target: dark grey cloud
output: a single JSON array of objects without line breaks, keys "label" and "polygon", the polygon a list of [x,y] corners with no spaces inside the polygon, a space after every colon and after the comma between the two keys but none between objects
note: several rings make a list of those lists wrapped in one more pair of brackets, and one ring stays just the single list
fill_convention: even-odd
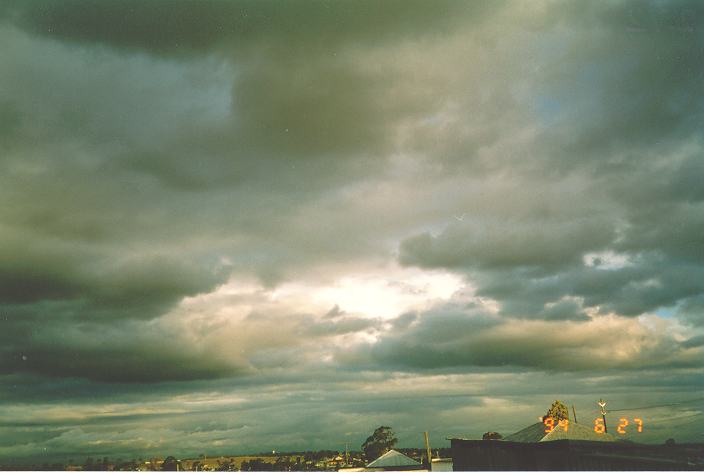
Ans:
[{"label": "dark grey cloud", "polygon": [[[3,260],[2,271],[4,285],[0,307],[3,346],[1,372],[36,371],[56,376],[78,375],[99,379],[173,379],[211,377],[230,373],[222,363],[204,361],[193,355],[184,354],[177,342],[147,326],[140,326],[134,322],[153,320],[169,310],[183,297],[212,289],[223,277],[223,269],[209,268],[171,256],[147,255],[121,262],[91,261],[80,252],[74,257],[35,256],[31,247],[10,247],[4,249],[12,258]],[[32,258],[37,259],[31,267],[26,267]]]},{"label": "dark grey cloud", "polygon": [[[249,370],[246,366],[217,358],[205,348],[189,346],[183,335],[164,325],[145,325],[133,320],[127,315],[103,308],[80,316],[73,315],[76,309],[70,304],[65,304],[63,314],[56,312],[58,305],[37,306],[26,312],[3,308],[10,318],[17,318],[20,322],[8,322],[3,325],[7,332],[3,337],[2,362],[0,369],[1,374],[27,373],[44,374],[51,378],[79,377],[97,381],[136,382],[152,382],[216,378],[244,373]],[[94,316],[97,312],[109,313],[109,319],[100,321],[102,315]]]},{"label": "dark grey cloud", "polygon": [[79,376],[98,381],[129,382],[142,382],[205,379],[229,376],[238,373],[237,369],[226,363],[220,363],[193,352],[184,353],[176,344],[168,342],[159,348],[144,348],[142,344],[157,345],[161,343],[155,339],[150,341],[135,343],[124,342],[120,345],[111,347],[107,345],[99,347],[74,342],[70,347],[62,348],[55,344],[44,348],[36,346],[23,347],[11,352],[4,350],[2,372],[34,372],[59,377]]},{"label": "dark grey cloud", "polygon": [[[619,268],[607,268],[582,264],[575,264],[560,270],[553,270],[546,266],[526,267],[474,271],[472,267],[465,267],[477,282],[479,294],[496,300],[502,304],[502,311],[505,315],[531,318],[545,318],[544,310],[565,298],[580,298],[582,307],[598,307],[603,313],[614,312],[626,316],[636,316],[689,301],[699,295],[704,289],[699,285],[702,269],[699,265],[670,258],[658,252],[638,254],[631,263]],[[444,246],[448,253],[447,260],[454,253],[461,254],[453,262],[458,263],[464,258],[459,247],[439,239],[435,242],[427,236],[406,241],[404,252],[410,252],[420,248],[415,247],[421,238],[436,247]],[[423,258],[432,260],[434,253],[426,253]],[[500,254],[501,248],[497,245],[495,252]],[[406,253],[407,262],[413,262]]]},{"label": "dark grey cloud", "polygon": [[[565,298],[583,298],[583,305],[632,316],[673,306],[702,294],[699,279],[702,244],[701,199],[699,191],[702,133],[701,71],[702,35],[696,25],[702,14],[701,6],[687,3],[643,4],[627,3],[597,6],[571,3],[536,20],[548,35],[564,39],[560,46],[548,49],[523,80],[530,85],[532,105],[518,100],[515,105],[521,112],[528,106],[542,122],[518,154],[509,148],[510,156],[500,155],[493,163],[495,177],[500,171],[515,188],[504,188],[509,197],[497,193],[482,197],[483,202],[467,204],[463,222],[408,237],[400,246],[400,261],[406,265],[463,270],[477,282],[480,294],[498,300],[505,315],[551,319],[542,309]],[[497,138],[475,144],[468,141],[452,145],[458,154],[465,150],[464,166],[476,167],[477,151],[500,142]],[[587,265],[588,255],[612,252],[629,261],[628,265]],[[513,202],[513,208],[502,207],[502,202]],[[526,129],[522,120],[512,126]],[[488,217],[487,208],[496,212]]]},{"label": "dark grey cloud", "polygon": [[577,302],[568,300],[557,302],[547,307],[543,315],[546,320],[567,320],[584,321],[589,319],[581,307]]},{"label": "dark grey cloud", "polygon": [[682,342],[682,346],[685,348],[696,348],[702,346],[704,346],[704,336],[700,335],[700,336],[693,337],[686,340],[686,341]]},{"label": "dark grey cloud", "polygon": [[[585,169],[598,174],[611,175],[652,168],[656,161],[642,156],[670,154],[684,142],[700,137],[701,101],[701,32],[697,25],[704,13],[700,5],[691,2],[655,3],[624,2],[616,4],[596,6],[573,3],[567,8],[554,10],[547,17],[553,20],[556,30],[569,24],[571,29],[566,41],[541,73],[542,83],[536,87],[538,109],[554,117],[542,143],[549,145],[545,150],[554,170]],[[570,22],[577,16],[581,19],[579,25]]]},{"label": "dark grey cloud", "polygon": [[157,1],[146,5],[137,1],[131,1],[109,4],[97,1],[67,1],[61,8],[51,2],[37,1],[6,5],[3,12],[5,17],[33,32],[80,42],[99,42],[119,48],[141,49],[159,54],[193,54],[206,51],[225,45],[245,50],[257,42],[281,41],[294,46],[306,45],[327,48],[341,41],[357,41],[372,42],[415,33],[430,26],[440,29],[456,21],[454,13],[471,9],[476,16],[495,7],[481,4],[469,7],[450,2],[439,2],[432,5],[422,2],[407,3],[403,2],[338,2],[320,1],[283,5],[270,1],[248,1],[233,3],[226,1],[211,1],[204,4],[191,0],[171,2]]},{"label": "dark grey cloud", "polygon": [[[360,346],[356,356],[343,353],[340,357],[343,362],[372,367],[377,364],[410,370],[417,369],[442,369],[457,371],[480,367],[498,368],[502,367],[552,371],[588,371],[597,369],[697,368],[701,366],[701,353],[696,345],[685,343],[680,344],[670,335],[654,330],[644,323],[626,320],[603,319],[592,321],[568,302],[561,302],[546,311],[542,321],[528,321],[512,320],[489,314],[484,310],[458,304],[441,306],[423,313],[410,325],[403,327],[393,324],[391,330],[382,333],[376,342]],[[622,348],[615,355],[613,348]]]},{"label": "dark grey cloud", "polygon": [[[393,144],[394,126],[411,114],[421,114],[431,98],[407,96],[402,100],[388,101],[397,95],[394,85],[402,79],[390,64],[381,63],[360,67],[358,50],[415,37],[422,24],[423,35],[439,34],[456,25],[458,16],[475,22],[498,5],[479,4],[472,6],[448,2],[431,5],[421,2],[412,6],[399,3],[338,3],[322,2],[282,5],[272,2],[181,2],[144,3],[138,2],[107,4],[100,2],[69,2],[59,7],[49,1],[7,5],[4,17],[9,23],[45,37],[69,42],[70,47],[89,47],[97,50],[96,45],[169,57],[214,55],[233,64],[231,104],[232,120],[207,128],[188,120],[188,129],[178,127],[169,147],[130,147],[121,158],[140,172],[149,172],[173,186],[202,189],[217,183],[268,180],[271,187],[289,187],[304,180],[307,188],[327,184],[333,178],[349,180],[352,175],[381,163]],[[69,117],[87,122],[94,118],[80,110],[69,112]],[[146,107],[141,103],[138,110],[124,110],[133,118]],[[191,164],[193,155],[198,156],[199,166]],[[320,168],[326,178],[315,180]]]},{"label": "dark grey cloud", "polygon": [[426,233],[410,238],[402,243],[400,260],[407,265],[418,265],[430,267],[467,268],[467,267],[508,268],[566,266],[580,261],[583,254],[601,249],[615,239],[615,226],[602,218],[585,217],[554,223],[546,222],[536,225],[536,221],[518,222],[505,221],[463,225],[451,225],[436,237]]},{"label": "dark grey cloud", "polygon": [[700,326],[704,325],[704,297],[697,295],[684,299],[680,304],[677,310],[677,314],[680,319],[695,326]]}]

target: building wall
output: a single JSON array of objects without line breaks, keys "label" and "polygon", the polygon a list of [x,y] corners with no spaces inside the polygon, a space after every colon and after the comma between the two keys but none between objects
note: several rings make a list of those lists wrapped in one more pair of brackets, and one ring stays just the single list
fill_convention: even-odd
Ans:
[{"label": "building wall", "polygon": [[[552,442],[530,443],[511,442],[496,440],[474,440],[452,439],[451,447],[454,471],[499,470],[503,471],[528,470],[555,471],[562,470],[704,470],[704,463],[697,458],[697,449],[688,452],[679,448],[655,445],[560,440]],[[704,453],[704,444],[700,453]]]}]

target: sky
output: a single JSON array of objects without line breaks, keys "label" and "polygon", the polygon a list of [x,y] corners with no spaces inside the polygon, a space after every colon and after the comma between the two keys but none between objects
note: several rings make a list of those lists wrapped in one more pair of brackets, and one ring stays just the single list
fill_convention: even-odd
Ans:
[{"label": "sky", "polygon": [[620,417],[645,421],[642,434],[629,429],[627,437],[640,442],[704,441],[704,6],[700,1],[365,1],[8,0],[0,2],[0,404],[0,461],[242,454],[267,451],[358,448],[378,425],[392,426],[402,447],[420,447],[426,429],[434,447],[448,446],[448,436],[480,437],[486,430],[509,434],[536,422],[557,398],[576,408],[578,421],[589,425],[600,414],[596,401],[606,399],[611,433]]}]

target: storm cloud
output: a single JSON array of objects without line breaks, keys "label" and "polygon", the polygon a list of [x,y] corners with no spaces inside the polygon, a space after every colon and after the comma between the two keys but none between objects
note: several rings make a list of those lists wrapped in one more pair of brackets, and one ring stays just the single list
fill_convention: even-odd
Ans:
[{"label": "storm cloud", "polygon": [[430,429],[438,446],[450,435],[516,430],[534,421],[555,398],[569,399],[590,414],[600,396],[616,406],[652,406],[653,429],[641,439],[660,442],[673,435],[677,411],[662,402],[677,399],[688,418],[677,426],[677,439],[700,440],[704,315],[704,59],[703,6],[697,2],[475,2],[63,1],[29,0],[0,4],[0,123],[0,393],[4,399],[0,460],[103,455],[137,456],[329,448],[332,440],[360,444],[378,424],[393,425],[403,445],[421,445],[412,435]]}]

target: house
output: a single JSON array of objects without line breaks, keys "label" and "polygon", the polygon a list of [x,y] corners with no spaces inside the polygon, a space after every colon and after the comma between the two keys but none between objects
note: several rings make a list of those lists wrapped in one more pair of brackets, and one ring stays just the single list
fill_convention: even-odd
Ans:
[{"label": "house", "polygon": [[361,471],[365,472],[388,471],[428,471],[426,466],[425,466],[416,460],[405,455],[393,449],[387,452],[368,464],[363,468],[357,468],[343,469],[339,471]]}]

